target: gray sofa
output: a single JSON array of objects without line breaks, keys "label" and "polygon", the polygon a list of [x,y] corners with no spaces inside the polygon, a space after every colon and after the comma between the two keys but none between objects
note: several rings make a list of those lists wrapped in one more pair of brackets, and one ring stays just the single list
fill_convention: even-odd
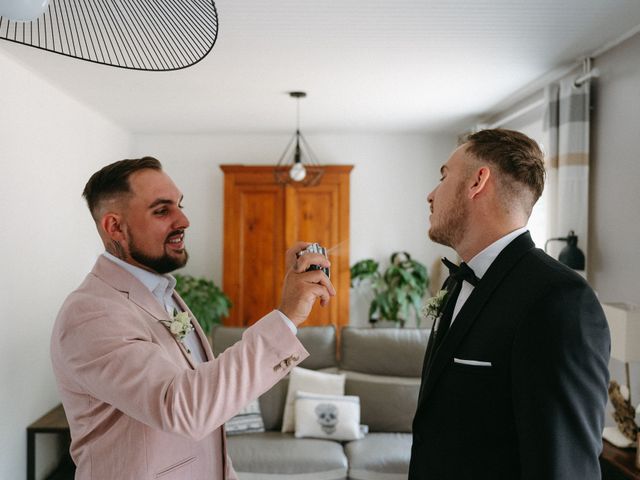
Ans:
[{"label": "gray sofa", "polygon": [[[310,357],[298,366],[309,369],[335,371],[346,374],[345,394],[360,396],[361,412],[361,424],[368,425],[369,433],[361,440],[345,442],[307,438],[295,438],[292,434],[280,432],[288,383],[287,377],[260,397],[259,401],[266,432],[229,436],[228,445],[229,453],[241,480],[273,479],[296,480],[337,480],[346,479],[369,480],[403,480],[407,478],[411,444],[411,424],[417,401],[422,364],[429,330],[384,328],[344,328],[341,333],[339,355],[336,355],[336,336],[334,327],[307,327],[299,329],[298,337],[310,353]],[[243,328],[219,327],[213,331],[213,349],[216,356],[240,339]]]}]

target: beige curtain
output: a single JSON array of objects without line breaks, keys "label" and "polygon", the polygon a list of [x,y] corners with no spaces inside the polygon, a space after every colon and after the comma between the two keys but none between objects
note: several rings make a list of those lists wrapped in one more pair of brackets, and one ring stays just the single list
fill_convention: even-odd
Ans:
[{"label": "beige curtain", "polygon": [[[576,74],[548,86],[545,91],[546,105],[544,124],[547,166],[547,183],[548,227],[549,237],[566,237],[569,231],[573,230],[578,237],[578,246],[587,258],[588,218],[589,152],[589,126],[590,82],[586,81],[579,88],[574,85]],[[560,251],[566,244],[562,242],[549,242],[548,253],[556,259]]]}]

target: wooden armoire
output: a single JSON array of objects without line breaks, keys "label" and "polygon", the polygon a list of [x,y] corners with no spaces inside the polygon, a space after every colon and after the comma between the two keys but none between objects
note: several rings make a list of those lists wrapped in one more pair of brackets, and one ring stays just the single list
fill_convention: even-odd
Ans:
[{"label": "wooden armoire", "polygon": [[275,166],[220,165],[224,175],[224,230],[223,289],[234,304],[224,324],[231,326],[249,326],[279,305],[282,285],[285,273],[285,251],[297,241],[317,242],[328,249],[331,263],[331,279],[337,294],[325,308],[316,303],[305,325],[335,325],[338,330],[349,323],[349,295],[350,283],[349,260],[349,178],[353,165],[326,165],[319,185],[305,186],[295,183],[281,185],[275,182]]}]

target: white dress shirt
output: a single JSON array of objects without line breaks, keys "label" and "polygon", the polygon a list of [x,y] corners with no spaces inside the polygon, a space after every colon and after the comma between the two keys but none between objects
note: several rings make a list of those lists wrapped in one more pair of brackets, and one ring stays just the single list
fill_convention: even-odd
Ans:
[{"label": "white dress shirt", "polygon": [[[510,244],[516,237],[527,231],[527,227],[525,226],[514,231],[502,237],[487,247],[472,258],[467,264],[473,271],[478,278],[481,279],[494,261],[506,246]],[[464,279],[460,293],[457,299],[452,318],[452,324],[462,307],[473,291],[474,287]]]}]

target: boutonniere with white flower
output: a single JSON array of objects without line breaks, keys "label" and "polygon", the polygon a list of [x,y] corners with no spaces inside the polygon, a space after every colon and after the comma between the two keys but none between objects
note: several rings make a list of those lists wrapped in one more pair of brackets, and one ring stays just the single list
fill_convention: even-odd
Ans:
[{"label": "boutonniere with white flower", "polygon": [[186,335],[190,333],[194,328],[188,313],[186,312],[176,312],[174,309],[174,314],[172,320],[159,320],[174,336],[178,340],[185,346],[186,350],[190,353],[189,349],[184,342]]},{"label": "boutonniere with white flower", "polygon": [[424,305],[422,309],[422,315],[425,320],[430,320],[437,321],[440,317],[445,304],[448,292],[445,288],[437,292],[436,295],[428,299]]}]

